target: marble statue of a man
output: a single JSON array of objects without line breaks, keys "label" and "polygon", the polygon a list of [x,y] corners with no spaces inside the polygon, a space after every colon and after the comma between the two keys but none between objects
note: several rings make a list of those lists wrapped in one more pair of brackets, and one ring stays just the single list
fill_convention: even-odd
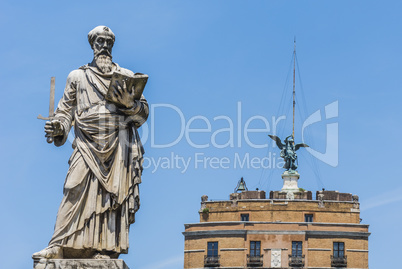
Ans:
[{"label": "marble statue of a man", "polygon": [[[73,145],[74,150],[69,161],[69,168],[64,185],[64,195],[57,216],[54,233],[47,248],[32,255],[34,259],[71,258],[116,258],[122,253],[127,253],[129,245],[128,239],[129,227],[134,221],[134,216],[139,207],[139,185],[141,181],[142,164],[144,152],[136,129],[145,122],[148,116],[148,105],[143,95],[139,101],[129,97],[124,100],[131,100],[119,106],[105,100],[113,72],[117,71],[128,76],[134,76],[133,72],[123,68],[113,62],[111,52],[116,38],[110,28],[103,26],[98,26],[88,33],[88,40],[94,52],[94,57],[92,62],[73,71],[69,74],[63,96],[58,105],[53,120],[46,122],[45,127],[46,137],[52,137],[56,146],[61,146],[66,142],[70,129],[74,126],[75,138]],[[134,94],[123,85],[114,92],[120,96]]]}]

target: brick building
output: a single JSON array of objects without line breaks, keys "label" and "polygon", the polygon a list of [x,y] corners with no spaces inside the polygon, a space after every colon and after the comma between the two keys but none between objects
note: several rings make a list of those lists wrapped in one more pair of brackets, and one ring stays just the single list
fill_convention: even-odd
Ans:
[{"label": "brick building", "polygon": [[202,197],[199,223],[185,224],[184,268],[206,268],[210,267],[229,268],[356,268],[368,268],[368,225],[361,223],[358,196],[347,193],[340,193],[336,191],[317,191],[315,201],[310,191],[298,190],[286,191],[285,185],[281,191],[271,191],[268,200],[264,191],[244,191],[230,194],[229,200],[219,201],[209,201],[207,196]]}]

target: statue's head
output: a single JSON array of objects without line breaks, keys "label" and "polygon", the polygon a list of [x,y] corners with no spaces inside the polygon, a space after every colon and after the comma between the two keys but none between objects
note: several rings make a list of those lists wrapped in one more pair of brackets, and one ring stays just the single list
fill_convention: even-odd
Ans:
[{"label": "statue's head", "polygon": [[290,144],[294,143],[293,136],[292,135],[287,137],[286,137],[284,141],[285,141],[285,144]]},{"label": "statue's head", "polygon": [[109,73],[112,69],[112,50],[115,40],[115,36],[111,29],[105,26],[97,26],[88,33],[88,40],[94,52],[94,59],[96,66],[104,73]]}]

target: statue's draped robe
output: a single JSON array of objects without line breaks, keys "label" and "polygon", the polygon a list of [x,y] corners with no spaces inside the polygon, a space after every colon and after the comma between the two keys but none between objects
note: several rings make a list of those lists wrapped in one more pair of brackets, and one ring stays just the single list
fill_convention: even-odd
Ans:
[{"label": "statue's draped robe", "polygon": [[[54,142],[56,146],[63,145],[67,139],[71,126],[74,126],[75,138],[73,145],[74,150],[69,162],[69,167],[64,186],[64,196],[58,212],[54,234],[49,244],[62,246],[65,256],[86,258],[99,252],[114,255],[122,253],[127,253],[129,245],[128,239],[129,225],[134,222],[134,214],[139,208],[139,191],[138,186],[141,181],[143,154],[143,149],[136,129],[147,120],[148,112],[148,106],[146,100],[142,97],[133,109],[120,109],[104,100],[112,76],[100,72],[94,67],[86,65],[69,73],[64,94],[57,107],[55,118],[61,121],[64,128],[64,135],[55,137]],[[130,71],[114,64],[116,69],[128,75],[134,74]]]}]

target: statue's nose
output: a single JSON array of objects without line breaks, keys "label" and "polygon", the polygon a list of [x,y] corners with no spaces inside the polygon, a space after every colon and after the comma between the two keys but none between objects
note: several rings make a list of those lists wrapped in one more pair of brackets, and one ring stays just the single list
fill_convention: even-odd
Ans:
[{"label": "statue's nose", "polygon": [[108,47],[108,42],[106,41],[104,41],[102,47],[103,48],[108,48],[109,46]]}]

